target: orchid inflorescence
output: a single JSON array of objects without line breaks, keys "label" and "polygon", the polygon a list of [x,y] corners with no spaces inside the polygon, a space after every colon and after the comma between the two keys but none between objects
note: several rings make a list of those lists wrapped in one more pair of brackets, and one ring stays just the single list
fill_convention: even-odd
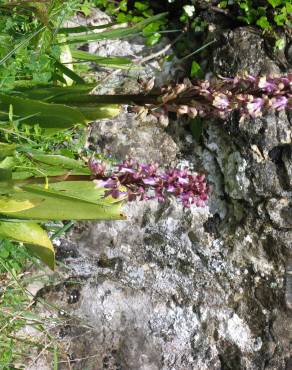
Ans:
[{"label": "orchid inflorescence", "polygon": [[116,199],[125,198],[130,201],[156,199],[160,202],[165,201],[167,197],[174,196],[180,200],[184,206],[189,208],[192,204],[199,207],[204,206],[208,198],[208,188],[204,175],[192,174],[186,168],[182,169],[169,169],[165,171],[158,171],[158,164],[140,164],[136,161],[130,159],[116,165],[113,169],[109,170],[107,164],[91,158],[88,163],[90,169],[97,185],[106,188],[105,196],[111,196]]},{"label": "orchid inflorescence", "polygon": [[241,117],[243,118],[247,116],[258,117],[270,109],[278,111],[292,108],[292,95],[291,91],[292,81],[292,74],[288,74],[287,76],[269,77],[264,76],[260,77],[255,77],[248,75],[232,78],[224,78],[213,80],[196,81],[192,82],[186,78],[182,84],[170,85],[162,88],[159,99],[160,103],[160,111],[155,107],[148,106],[150,111],[159,118],[166,116],[168,112],[175,112],[180,115],[186,114],[192,118],[199,116],[203,117],[214,116],[225,118],[227,114],[235,110],[239,111]]}]

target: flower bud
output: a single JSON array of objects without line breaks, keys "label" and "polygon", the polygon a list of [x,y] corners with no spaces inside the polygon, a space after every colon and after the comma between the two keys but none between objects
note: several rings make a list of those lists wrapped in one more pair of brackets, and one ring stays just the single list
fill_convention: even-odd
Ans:
[{"label": "flower bud", "polygon": [[189,110],[189,107],[186,105],[181,105],[179,106],[178,106],[176,111],[178,115],[180,115],[187,114]]},{"label": "flower bud", "polygon": [[188,111],[187,113],[190,118],[195,118],[198,114],[198,112],[196,108],[194,107],[190,107],[189,106]]}]

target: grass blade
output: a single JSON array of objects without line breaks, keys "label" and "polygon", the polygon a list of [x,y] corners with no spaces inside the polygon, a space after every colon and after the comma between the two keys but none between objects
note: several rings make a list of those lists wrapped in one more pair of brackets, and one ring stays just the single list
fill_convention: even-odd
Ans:
[{"label": "grass blade", "polygon": [[194,55],[200,52],[217,41],[218,40],[214,39],[213,40],[205,44],[201,47],[197,49],[193,52],[187,55],[180,59],[180,61],[181,61],[185,60]]},{"label": "grass blade", "polygon": [[79,26],[75,27],[59,28],[59,30],[57,30],[57,33],[64,34],[80,33],[92,31],[98,29],[103,29],[111,27],[115,25],[115,23],[108,23],[110,24],[106,24],[97,26]]},{"label": "grass blade", "polygon": [[[138,23],[131,27],[115,29],[98,33],[90,33],[83,35],[78,35],[68,36],[66,43],[70,44],[75,43],[80,43],[99,40],[119,39],[137,34],[141,32],[147,25],[164,17],[168,13],[162,13],[146,19]],[[63,42],[58,44],[64,44]]]},{"label": "grass blade", "polygon": [[59,366],[58,368],[58,349],[57,345],[54,345],[54,361],[53,368],[54,370],[58,370]]},{"label": "grass blade", "polygon": [[129,58],[121,57],[103,57],[92,54],[91,53],[79,50],[72,50],[71,53],[73,58],[85,61],[93,62],[99,65],[105,66],[111,68],[130,68],[132,65],[131,61]]},{"label": "grass blade", "polygon": [[67,76],[72,80],[78,84],[85,84],[85,83],[84,79],[75,73],[74,71],[67,67],[63,64],[56,60],[55,64],[59,71],[63,73],[63,74]]}]

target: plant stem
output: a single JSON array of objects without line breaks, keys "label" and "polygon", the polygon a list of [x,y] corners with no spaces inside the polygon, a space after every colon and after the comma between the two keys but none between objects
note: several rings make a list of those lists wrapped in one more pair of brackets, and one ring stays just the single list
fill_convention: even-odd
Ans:
[{"label": "plant stem", "polygon": [[[123,104],[146,105],[155,105],[159,106],[164,104],[161,98],[161,93],[157,92],[157,93],[148,94],[146,95],[142,94],[128,95],[88,95],[74,96],[69,94],[65,96],[61,96],[54,99],[54,103],[69,104],[67,105],[77,106],[101,104]],[[179,105],[188,104],[192,100],[196,100],[202,103],[203,99],[199,96],[195,93],[182,97],[178,97],[170,101]]]}]

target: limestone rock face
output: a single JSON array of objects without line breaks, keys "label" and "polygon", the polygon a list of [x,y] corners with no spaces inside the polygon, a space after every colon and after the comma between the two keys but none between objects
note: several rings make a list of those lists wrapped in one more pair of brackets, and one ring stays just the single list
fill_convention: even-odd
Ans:
[{"label": "limestone rock face", "polygon": [[264,46],[264,41],[259,30],[251,27],[242,27],[224,32],[218,42],[219,47],[214,49],[212,62],[214,71],[220,75],[233,77],[239,72],[246,71],[253,75],[276,73],[280,72],[279,66],[275,64],[265,51]]},{"label": "limestone rock face", "polygon": [[[212,191],[208,207],[186,210],[174,200],[164,204],[138,202],[127,205],[125,210],[129,220],[116,222],[79,223],[58,249],[59,258],[67,265],[69,277],[61,287],[47,287],[40,292],[48,300],[57,304],[76,317],[78,324],[69,324],[60,330],[59,335],[68,343],[72,369],[151,370],[260,370],[287,370],[291,368],[292,317],[291,268],[292,239],[291,210],[292,175],[291,168],[291,119],[283,112],[239,123],[239,117],[235,115],[225,122],[214,121],[206,123],[200,144],[189,137],[181,122],[171,122],[167,131],[154,122],[144,121],[132,115],[123,113],[116,120],[97,122],[92,130],[90,144],[98,150],[119,159],[129,155],[144,162],[157,161],[161,166],[185,163],[196,168],[205,168]],[[224,35],[226,41],[223,46],[215,46],[213,52],[213,72],[230,77],[243,69],[253,74],[276,71],[280,68],[266,53],[260,35],[248,27],[231,31]]]}]

